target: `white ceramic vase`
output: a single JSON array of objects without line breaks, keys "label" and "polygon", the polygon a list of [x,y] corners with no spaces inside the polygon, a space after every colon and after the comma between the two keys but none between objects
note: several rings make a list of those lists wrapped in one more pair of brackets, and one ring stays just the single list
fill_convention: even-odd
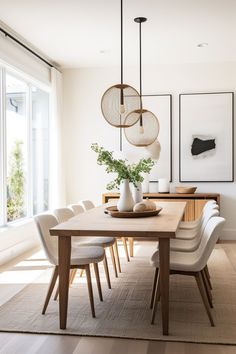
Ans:
[{"label": "white ceramic vase", "polygon": [[133,197],[135,204],[141,202],[143,199],[142,186],[141,182],[137,182],[136,184],[137,186],[135,187],[134,185],[133,193]]},{"label": "white ceramic vase", "polygon": [[142,189],[143,193],[149,193],[149,175],[148,173],[144,173],[143,175],[144,179],[142,183]]},{"label": "white ceramic vase", "polygon": [[130,188],[129,181],[128,179],[124,179],[120,186],[120,197],[117,204],[117,209],[121,212],[132,211],[135,203],[134,202]]}]

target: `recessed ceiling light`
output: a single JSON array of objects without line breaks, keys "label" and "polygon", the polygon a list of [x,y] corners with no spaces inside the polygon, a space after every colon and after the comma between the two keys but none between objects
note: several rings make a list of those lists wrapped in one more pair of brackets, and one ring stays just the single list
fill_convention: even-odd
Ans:
[{"label": "recessed ceiling light", "polygon": [[203,47],[207,47],[208,45],[208,43],[205,42],[201,43],[200,43],[196,46],[202,48]]},{"label": "recessed ceiling light", "polygon": [[105,54],[106,51],[104,50],[99,50],[100,55],[101,54]]}]

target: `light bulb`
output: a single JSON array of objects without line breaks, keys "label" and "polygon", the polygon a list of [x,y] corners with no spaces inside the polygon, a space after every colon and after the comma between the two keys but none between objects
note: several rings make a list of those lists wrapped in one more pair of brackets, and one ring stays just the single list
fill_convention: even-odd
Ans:
[{"label": "light bulb", "polygon": [[143,125],[140,125],[139,128],[139,132],[140,134],[144,134],[144,129]]},{"label": "light bulb", "polygon": [[125,108],[124,104],[120,104],[120,114],[126,113],[125,112]]}]

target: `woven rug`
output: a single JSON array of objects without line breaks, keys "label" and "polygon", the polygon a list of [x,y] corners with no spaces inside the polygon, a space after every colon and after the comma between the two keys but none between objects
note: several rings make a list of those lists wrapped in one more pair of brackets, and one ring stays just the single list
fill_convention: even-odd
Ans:
[{"label": "woven rug", "polygon": [[7,302],[0,307],[0,331],[80,335],[159,340],[196,342],[203,343],[236,344],[236,274],[223,249],[218,245],[214,251],[208,264],[210,270],[213,289],[214,308],[212,311],[216,326],[211,328],[195,282],[192,277],[172,275],[170,283],[170,333],[168,337],[162,335],[160,307],[157,312],[155,325],[150,325],[151,312],[149,305],[154,270],[149,266],[149,255],[155,247],[141,245],[135,257],[128,264],[122,258],[122,272],[116,280],[113,275],[113,270],[110,266],[112,289],[108,289],[101,266],[101,277],[104,301],[99,302],[96,285],[93,283],[95,301],[96,319],[91,318],[90,306],[88,298],[85,275],[81,278],[77,276],[74,283],[70,289],[67,328],[66,330],[59,330],[58,302],[51,299],[46,314],[41,316],[42,307],[51,273],[51,268],[46,271],[33,283],[27,286]]}]

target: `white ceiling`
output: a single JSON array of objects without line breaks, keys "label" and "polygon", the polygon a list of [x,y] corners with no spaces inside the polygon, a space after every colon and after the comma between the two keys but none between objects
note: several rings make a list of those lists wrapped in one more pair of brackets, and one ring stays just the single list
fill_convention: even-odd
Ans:
[{"label": "white ceiling", "polygon": [[[125,65],[130,65],[138,63],[138,25],[132,20],[138,16],[148,17],[148,21],[143,26],[143,64],[170,63],[203,62],[236,61],[236,0],[124,0],[124,43]],[[79,67],[119,65],[120,61],[120,0],[0,0],[0,20],[19,34],[54,61],[63,67]],[[203,42],[209,43],[208,47],[200,48],[196,45]]]}]

